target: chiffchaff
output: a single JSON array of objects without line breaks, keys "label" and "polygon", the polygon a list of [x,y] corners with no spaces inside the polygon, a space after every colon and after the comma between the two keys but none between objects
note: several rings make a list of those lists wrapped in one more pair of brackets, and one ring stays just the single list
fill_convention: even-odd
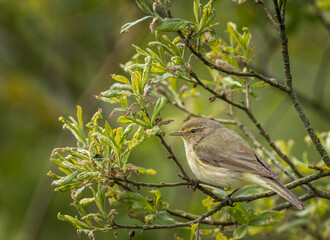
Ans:
[{"label": "chiffchaff", "polygon": [[251,149],[241,136],[234,132],[227,129],[217,122],[209,119],[201,118],[196,118],[186,122],[178,132],[170,134],[172,136],[181,136],[184,142],[187,160],[194,175],[200,180],[229,189],[237,189],[244,185],[257,184],[274,191],[288,201],[294,206],[299,209],[304,209],[303,205],[299,199],[294,195],[283,185],[273,178],[277,175],[267,162],[255,151]]}]

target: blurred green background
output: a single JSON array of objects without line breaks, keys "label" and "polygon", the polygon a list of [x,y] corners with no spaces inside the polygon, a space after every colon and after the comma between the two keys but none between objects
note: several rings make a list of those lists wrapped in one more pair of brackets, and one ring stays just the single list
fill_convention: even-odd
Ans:
[{"label": "blurred green background", "polygon": [[[79,239],[72,225],[57,220],[57,212],[75,215],[75,211],[70,204],[70,193],[54,193],[50,184],[52,180],[45,176],[48,170],[55,167],[48,159],[53,148],[76,144],[68,132],[61,131],[61,125],[58,120],[59,116],[75,115],[77,103],[83,107],[86,122],[99,107],[103,107],[105,118],[111,111],[111,106],[102,104],[93,97],[109,87],[112,82],[110,73],[124,74],[118,65],[128,60],[135,53],[130,44],[145,46],[151,38],[148,22],[140,24],[124,35],[120,35],[120,27],[127,22],[133,21],[143,16],[133,0],[78,0],[62,1],[27,0],[23,1],[0,0],[0,109],[1,113],[0,150],[0,239]],[[294,83],[299,93],[305,109],[315,129],[329,132],[330,107],[325,104],[330,102],[329,70],[330,50],[328,32],[315,15],[312,7],[304,1],[292,0],[288,6],[287,25]],[[252,33],[255,50],[255,61],[253,65],[262,72],[283,79],[280,50],[277,36],[260,6],[255,5],[252,1],[239,6],[232,1],[224,0],[216,2],[218,27],[218,33],[227,39],[225,30],[227,21],[233,21],[241,28],[247,25]],[[318,160],[318,156],[312,149],[307,147],[304,141],[306,133],[295,112],[285,96],[272,89],[260,91],[261,101],[253,101],[253,107],[259,120],[271,134],[274,139],[295,139],[294,154],[301,159],[303,151],[307,151],[309,158]],[[132,162],[141,161],[143,166],[156,169],[159,174],[155,177],[149,177],[148,182],[177,181],[177,170],[173,163],[164,158],[165,154],[157,139],[151,139],[131,155]],[[202,195],[183,188],[175,190],[169,189],[163,191],[168,197],[167,201],[192,212],[200,213],[204,210],[200,205]],[[206,97],[206,101],[188,105],[191,110],[211,115],[216,108],[217,117],[226,117],[226,105],[218,102],[210,108]],[[193,20],[191,1],[173,0],[173,15]],[[175,231],[137,232],[135,239],[170,239]],[[182,123],[183,115],[176,115],[176,110],[170,109],[168,114],[177,121],[166,128],[170,131],[176,130]],[[180,140],[167,138],[183,161],[184,155]],[[114,239],[113,233],[97,233],[97,239]],[[128,239],[127,231],[119,231],[119,239]],[[257,134],[256,130],[247,119],[241,119]],[[329,9],[324,12],[329,17]]]}]

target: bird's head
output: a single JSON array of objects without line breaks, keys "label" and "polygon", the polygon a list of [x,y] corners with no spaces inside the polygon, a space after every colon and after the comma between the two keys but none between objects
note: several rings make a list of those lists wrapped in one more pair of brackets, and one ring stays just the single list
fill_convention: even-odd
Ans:
[{"label": "bird's head", "polygon": [[198,142],[207,135],[212,132],[216,128],[222,127],[222,125],[215,121],[210,119],[204,118],[197,118],[188,121],[181,127],[179,131],[170,134],[170,136],[180,136],[187,142],[193,144]]}]

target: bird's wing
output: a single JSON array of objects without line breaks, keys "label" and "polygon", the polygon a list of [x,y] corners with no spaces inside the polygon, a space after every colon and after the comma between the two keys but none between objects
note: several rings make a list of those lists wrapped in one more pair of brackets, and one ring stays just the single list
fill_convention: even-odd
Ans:
[{"label": "bird's wing", "polygon": [[210,134],[206,136],[197,144],[194,147],[195,152],[201,161],[214,166],[221,167],[234,171],[248,173],[252,173],[267,177],[276,177],[277,175],[271,168],[269,164],[258,154],[249,147],[249,146],[239,135],[232,131],[225,128],[216,129],[216,134]]}]

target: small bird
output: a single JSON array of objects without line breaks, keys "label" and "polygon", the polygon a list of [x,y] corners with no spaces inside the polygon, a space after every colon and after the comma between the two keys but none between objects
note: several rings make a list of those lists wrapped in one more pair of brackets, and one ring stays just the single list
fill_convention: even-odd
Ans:
[{"label": "small bird", "polygon": [[200,180],[229,189],[234,189],[236,190],[245,185],[256,184],[274,191],[289,202],[298,209],[303,210],[304,206],[300,200],[284,186],[274,178],[278,176],[271,167],[257,152],[250,148],[247,142],[238,134],[224,127],[219,122],[204,118],[198,118],[187,121],[179,131],[169,134],[172,136],[181,136],[184,142],[187,161],[194,175]]}]

